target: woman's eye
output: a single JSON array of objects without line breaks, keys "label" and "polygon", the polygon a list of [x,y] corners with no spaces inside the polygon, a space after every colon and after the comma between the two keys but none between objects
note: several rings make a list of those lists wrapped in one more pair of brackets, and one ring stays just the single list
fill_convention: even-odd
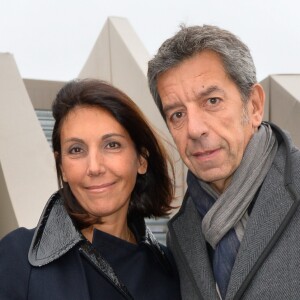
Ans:
[{"label": "woman's eye", "polygon": [[120,147],[120,143],[116,142],[111,142],[107,144],[106,148],[111,149],[116,149]]},{"label": "woman's eye", "polygon": [[78,154],[82,152],[82,149],[79,147],[72,147],[69,151],[70,154]]}]

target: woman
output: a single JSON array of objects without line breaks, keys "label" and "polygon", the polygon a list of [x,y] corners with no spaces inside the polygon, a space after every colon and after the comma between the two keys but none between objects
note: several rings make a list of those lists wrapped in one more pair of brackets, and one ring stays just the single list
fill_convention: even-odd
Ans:
[{"label": "woman", "polygon": [[125,94],[108,84],[97,80],[78,80],[67,83],[57,95],[52,108],[55,120],[52,141],[60,190],[50,198],[35,230],[18,229],[6,236],[0,243],[0,299],[118,299],[180,299],[178,278],[171,256],[165,247],[159,244],[145,224],[144,217],[157,217],[167,215],[173,195],[172,181],[168,175],[168,161],[166,153],[139,109]]}]

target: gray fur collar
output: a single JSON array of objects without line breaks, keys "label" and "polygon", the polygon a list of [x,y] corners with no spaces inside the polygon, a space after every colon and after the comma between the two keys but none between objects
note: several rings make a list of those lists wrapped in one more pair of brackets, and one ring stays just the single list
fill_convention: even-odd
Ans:
[{"label": "gray fur collar", "polygon": [[28,255],[28,260],[32,266],[43,266],[57,259],[67,252],[80,242],[86,240],[83,236],[76,228],[66,210],[59,192],[54,193],[48,201],[40,218],[39,222],[35,231]]}]

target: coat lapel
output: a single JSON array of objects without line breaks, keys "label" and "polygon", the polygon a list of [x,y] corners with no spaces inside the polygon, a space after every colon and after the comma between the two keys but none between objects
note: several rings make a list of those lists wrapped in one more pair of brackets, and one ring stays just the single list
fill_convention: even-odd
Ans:
[{"label": "coat lapel", "polygon": [[133,299],[126,287],[119,279],[112,268],[109,264],[93,246],[92,244],[88,242],[83,242],[79,249],[79,252],[83,254],[86,258],[103,276],[107,278],[109,282],[111,282],[114,287],[122,294],[125,299]]},{"label": "coat lapel", "polygon": [[215,282],[213,276],[210,264],[205,241],[203,237],[201,226],[201,221],[198,213],[191,198],[188,197],[184,206],[178,214],[169,224],[170,230],[175,235],[178,242],[179,251],[181,252],[182,256],[186,258],[187,269],[190,274],[190,278],[194,278],[195,289],[199,291],[203,299],[218,299]]},{"label": "coat lapel", "polygon": [[244,237],[241,243],[240,247],[232,272],[227,292],[226,299],[239,299],[248,286],[253,276],[264,262],[271,251],[274,245],[280,237],[279,232],[280,227],[284,225],[287,220],[288,215],[294,203],[284,185],[282,174],[273,164],[262,186],[259,194],[257,198],[247,225]]}]

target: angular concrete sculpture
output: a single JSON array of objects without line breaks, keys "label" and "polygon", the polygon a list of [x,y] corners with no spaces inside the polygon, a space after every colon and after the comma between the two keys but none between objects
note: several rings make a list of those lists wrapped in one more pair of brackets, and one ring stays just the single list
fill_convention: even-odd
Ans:
[{"label": "angular concrete sculpture", "polygon": [[102,30],[86,62],[79,75],[80,78],[95,78],[108,81],[128,94],[134,100],[147,116],[156,128],[165,135],[170,138],[167,128],[150,94],[147,83],[147,63],[150,57],[147,51],[140,41],[129,23],[125,18],[113,17],[109,17]]},{"label": "angular concrete sculpture", "polygon": [[51,150],[36,116],[31,102],[12,55],[7,53],[1,53],[0,59],[0,144],[0,238],[8,232],[18,227],[23,226],[30,228],[36,226],[38,219],[47,200],[52,193],[57,189],[56,176],[53,157]]}]

